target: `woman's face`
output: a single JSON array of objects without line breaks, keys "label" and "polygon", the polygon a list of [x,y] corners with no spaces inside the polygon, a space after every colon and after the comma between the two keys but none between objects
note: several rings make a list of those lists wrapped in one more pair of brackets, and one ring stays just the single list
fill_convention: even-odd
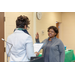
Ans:
[{"label": "woman's face", "polygon": [[48,33],[48,36],[51,38],[55,37],[56,34],[54,30],[52,29],[50,29]]}]

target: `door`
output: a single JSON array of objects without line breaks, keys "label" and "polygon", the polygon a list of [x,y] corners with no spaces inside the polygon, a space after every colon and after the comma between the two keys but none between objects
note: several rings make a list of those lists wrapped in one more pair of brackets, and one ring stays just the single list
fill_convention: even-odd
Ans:
[{"label": "door", "polygon": [[4,38],[4,12],[0,12],[0,58],[0,62],[4,62],[4,43],[1,39],[2,38]]},{"label": "door", "polygon": [[[59,30],[59,22],[56,22],[56,27],[58,28],[58,32]],[[56,37],[59,38],[59,32],[58,34]]]}]

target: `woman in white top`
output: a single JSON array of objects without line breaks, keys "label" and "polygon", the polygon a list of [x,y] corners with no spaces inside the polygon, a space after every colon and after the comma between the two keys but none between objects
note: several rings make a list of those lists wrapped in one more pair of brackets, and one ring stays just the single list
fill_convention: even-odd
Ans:
[{"label": "woman in white top", "polygon": [[[16,21],[16,29],[15,29],[13,34],[12,32],[12,34],[8,36],[7,41],[8,42],[10,43],[9,45],[8,43],[6,43],[6,52],[9,57],[10,57],[10,61],[12,62],[13,61],[19,61],[17,62],[22,61],[30,61],[30,58],[33,57],[37,56],[40,54],[37,52],[34,53],[33,44],[32,38],[28,32],[27,30],[28,26],[30,23],[30,22],[27,16],[22,16],[22,15],[18,17]],[[12,47],[10,52],[9,52],[11,45],[10,45],[11,43],[12,45]]]}]

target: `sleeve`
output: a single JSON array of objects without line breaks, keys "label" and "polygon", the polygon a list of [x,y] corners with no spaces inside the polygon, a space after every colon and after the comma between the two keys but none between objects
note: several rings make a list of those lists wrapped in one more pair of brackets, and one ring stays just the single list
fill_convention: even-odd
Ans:
[{"label": "sleeve", "polygon": [[[10,57],[10,53],[11,53],[11,51],[9,52],[10,49],[11,48],[11,45],[8,43],[7,42],[10,42],[10,40],[9,37],[7,38],[7,42],[6,42],[6,53],[8,57]],[[9,54],[8,54],[9,53]]]},{"label": "sleeve", "polygon": [[60,57],[60,62],[64,62],[65,54],[65,49],[63,44],[61,40],[59,45]]},{"label": "sleeve", "polygon": [[[36,43],[40,43],[39,39],[35,39],[36,41]],[[42,43],[44,43],[46,39],[41,42]]]},{"label": "sleeve", "polygon": [[[43,45],[42,50],[43,48],[42,55],[43,57],[44,55],[44,48],[43,50],[44,46]],[[40,43],[39,39],[35,39],[36,41],[36,43]],[[45,43],[46,39],[41,42],[41,43]]]},{"label": "sleeve", "polygon": [[36,43],[40,43],[39,39],[35,39],[36,41]]},{"label": "sleeve", "polygon": [[31,57],[35,57],[37,55],[33,53],[35,52],[34,51],[33,44],[31,36],[28,36],[27,40],[26,41],[26,46],[27,56],[29,60]]}]

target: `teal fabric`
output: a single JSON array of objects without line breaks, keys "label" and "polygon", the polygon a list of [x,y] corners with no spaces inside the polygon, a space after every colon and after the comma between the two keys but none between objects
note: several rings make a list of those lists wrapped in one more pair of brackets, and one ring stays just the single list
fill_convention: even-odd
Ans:
[{"label": "teal fabric", "polygon": [[30,35],[26,29],[21,28],[17,28],[15,29],[14,30],[14,31],[19,30],[21,30],[27,34]]}]

